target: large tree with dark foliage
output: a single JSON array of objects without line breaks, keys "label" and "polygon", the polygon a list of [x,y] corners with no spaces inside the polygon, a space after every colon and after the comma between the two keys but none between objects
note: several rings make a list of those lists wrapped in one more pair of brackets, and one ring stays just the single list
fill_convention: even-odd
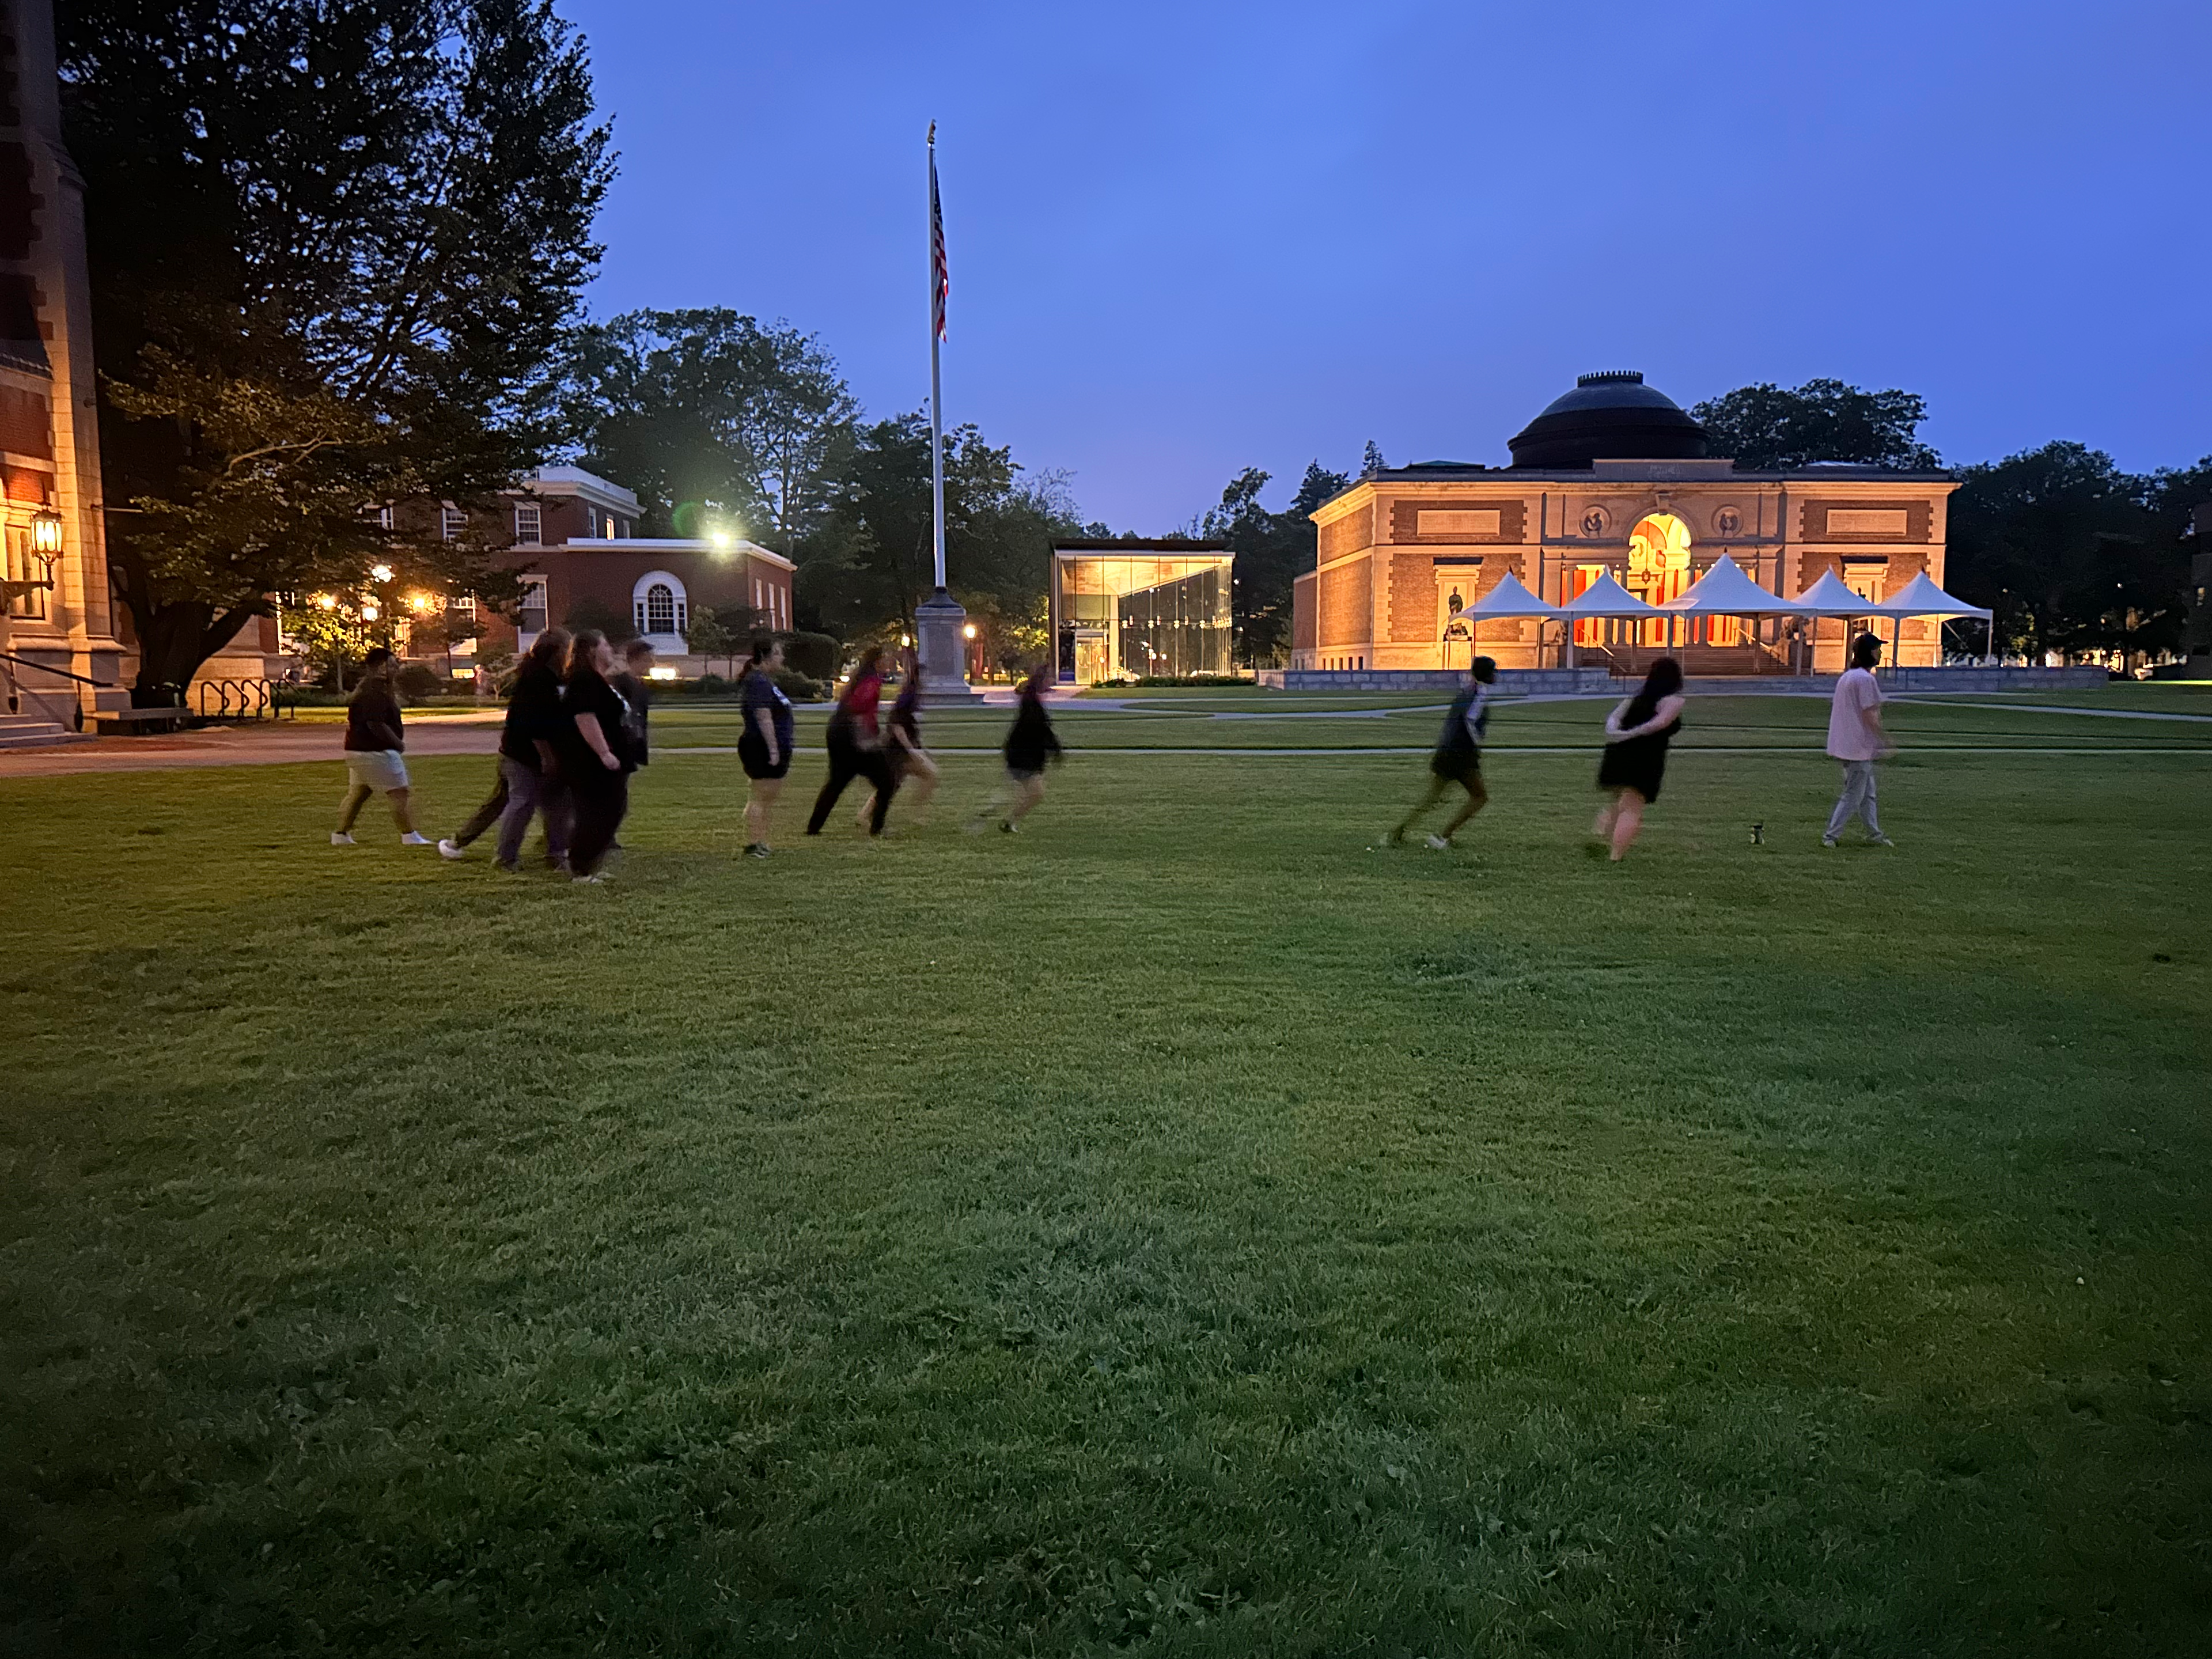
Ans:
[{"label": "large tree with dark foliage", "polygon": [[2179,644],[2187,608],[2187,554],[2183,535],[2191,507],[2212,497],[2212,456],[2191,469],[2134,476],[2121,470],[2111,456],[2075,442],[2061,441],[1960,471],[1961,486],[1949,501],[1946,586],[1960,596],[1996,611],[1999,638],[2009,649],[2029,653],[2117,652],[2127,656],[2172,649]]},{"label": "large tree with dark foliage", "polygon": [[1869,392],[1834,380],[1815,379],[1791,391],[1766,382],[1746,386],[1694,405],[1690,413],[1706,429],[1711,454],[1732,458],[1747,470],[1787,470],[1821,461],[1923,471],[1941,466],[1940,456],[1917,436],[1927,412],[1922,397],[1898,389]]},{"label": "large tree with dark foliage", "polygon": [[851,464],[858,408],[835,362],[813,337],[781,324],[767,326],[727,308],[633,312],[581,330],[561,397],[564,425],[582,463],[639,492],[648,526],[657,533],[696,534],[702,521],[723,514],[749,538],[787,553],[822,523]]},{"label": "large tree with dark foliage", "polygon": [[[1316,530],[1309,515],[1351,482],[1346,475],[1327,470],[1316,460],[1310,462],[1287,510],[1270,513],[1258,499],[1272,477],[1264,469],[1247,468],[1229,483],[1218,503],[1203,516],[1197,527],[1204,537],[1225,542],[1234,553],[1233,618],[1242,656],[1253,664],[1284,661],[1290,646],[1293,585],[1297,576],[1314,569],[1317,553]],[[1379,465],[1380,459],[1370,441],[1367,459]]]},{"label": "large tree with dark foliage", "polygon": [[[914,607],[932,588],[930,427],[927,413],[917,411],[864,426],[856,432],[848,465],[819,526],[799,544],[795,602],[801,619],[850,640],[911,625]],[[1007,447],[989,445],[972,424],[944,434],[948,586],[973,612],[1000,618],[1040,647],[1045,580],[1053,539],[1082,533],[1083,527],[1057,474],[1026,480]]]},{"label": "large tree with dark foliage", "polygon": [[[605,128],[596,124],[583,43],[544,0],[62,0],[58,24],[67,143],[84,174],[112,580],[138,635],[142,697],[183,683],[279,592],[361,586],[372,565],[404,556],[366,509],[405,497],[473,502],[511,482],[547,441],[555,359],[598,255],[590,228],[611,173]],[[430,540],[416,552],[439,579],[495,592],[477,550]]]}]

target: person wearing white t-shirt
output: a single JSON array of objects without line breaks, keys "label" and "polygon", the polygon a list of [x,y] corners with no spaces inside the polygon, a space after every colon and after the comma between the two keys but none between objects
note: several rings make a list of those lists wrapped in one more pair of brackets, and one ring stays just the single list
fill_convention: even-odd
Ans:
[{"label": "person wearing white t-shirt", "polygon": [[1873,672],[1882,649],[1878,637],[1864,633],[1852,641],[1850,667],[1839,678],[1833,694],[1826,752],[1843,764],[1844,787],[1822,838],[1823,847],[1835,848],[1844,829],[1855,816],[1863,819],[1869,844],[1886,847],[1894,845],[1879,827],[1875,763],[1896,752],[1881,721],[1881,693]]}]

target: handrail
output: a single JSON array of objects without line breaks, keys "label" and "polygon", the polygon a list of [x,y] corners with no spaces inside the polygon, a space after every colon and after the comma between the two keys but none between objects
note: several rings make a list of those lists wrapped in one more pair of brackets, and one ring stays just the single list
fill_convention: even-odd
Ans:
[{"label": "handrail", "polygon": [[0,651],[0,659],[99,689],[119,689],[117,683],[100,681],[54,667],[50,665]]}]

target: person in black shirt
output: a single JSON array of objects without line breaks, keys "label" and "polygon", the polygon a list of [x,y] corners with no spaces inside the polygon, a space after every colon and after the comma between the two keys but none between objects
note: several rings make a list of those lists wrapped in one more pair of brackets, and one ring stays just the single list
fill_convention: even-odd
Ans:
[{"label": "person in black shirt", "polygon": [[574,818],[568,854],[573,878],[578,883],[600,883],[599,866],[622,823],[628,807],[628,776],[634,768],[623,732],[629,709],[606,677],[614,665],[614,654],[602,633],[587,629],[578,633],[572,644],[569,671],[562,700],[564,720],[555,747],[574,802]]},{"label": "person in black shirt", "polygon": [[1044,793],[1043,773],[1047,763],[1064,755],[1042,701],[1049,667],[1042,662],[1021,682],[1016,720],[1003,745],[1007,784],[968,827],[971,833],[987,827],[991,817],[998,817],[1002,832],[1016,833],[1022,819],[1041,802]]},{"label": "person in black shirt", "polygon": [[1425,844],[1437,851],[1449,848],[1455,833],[1486,804],[1487,795],[1480,772],[1481,748],[1486,734],[1489,695],[1497,674],[1493,659],[1478,656],[1470,665],[1469,678],[1451,702],[1431,764],[1431,776],[1425,795],[1388,836],[1389,845],[1400,845],[1421,815],[1442,799],[1455,782],[1466,791],[1468,800],[1439,835],[1428,835]]},{"label": "person in black shirt", "polygon": [[404,720],[393,685],[400,664],[387,647],[375,646],[367,653],[360,682],[349,702],[343,747],[350,781],[331,842],[334,847],[356,845],[351,831],[362,807],[378,788],[387,792],[404,846],[426,846],[431,843],[416,830],[410,803],[410,781],[404,764]]},{"label": "person in black shirt", "polygon": [[635,768],[642,769],[649,761],[648,728],[650,694],[647,677],[654,664],[654,649],[649,642],[641,637],[629,641],[622,649],[623,667],[611,677],[611,684],[628,705],[629,712],[624,726],[624,736],[629,747],[629,757]]},{"label": "person in black shirt", "polygon": [[544,814],[547,864],[556,868],[567,861],[568,805],[551,744],[559,718],[560,679],[571,638],[567,629],[556,626],[538,634],[514,678],[499,747],[495,789],[455,835],[439,842],[441,855],[455,860],[495,821],[501,824],[496,858],[502,869],[514,869],[533,814]]},{"label": "person in black shirt", "polygon": [[757,637],[742,684],[738,755],[750,784],[744,815],[748,837],[744,855],[761,860],[769,856],[769,835],[772,809],[782,788],[791,764],[794,724],[791,703],[773,677],[783,665],[783,646],[770,636]]}]

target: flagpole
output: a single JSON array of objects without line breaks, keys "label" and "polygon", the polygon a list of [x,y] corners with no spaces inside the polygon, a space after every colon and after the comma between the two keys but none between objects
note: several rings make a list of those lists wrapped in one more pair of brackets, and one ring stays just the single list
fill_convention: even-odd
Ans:
[{"label": "flagpole", "polygon": [[934,591],[915,611],[917,658],[925,676],[925,700],[930,703],[962,702],[975,699],[967,683],[966,612],[948,592],[940,349],[949,286],[935,161],[935,123],[930,123],[927,147],[929,210],[931,489]]},{"label": "flagpole", "polygon": [[940,281],[936,248],[938,208],[938,191],[934,156],[934,121],[930,124],[927,143],[930,196],[933,218],[930,270],[930,310],[932,477],[934,588],[939,595],[944,594],[947,587],[944,493],[942,409],[940,357]]}]

